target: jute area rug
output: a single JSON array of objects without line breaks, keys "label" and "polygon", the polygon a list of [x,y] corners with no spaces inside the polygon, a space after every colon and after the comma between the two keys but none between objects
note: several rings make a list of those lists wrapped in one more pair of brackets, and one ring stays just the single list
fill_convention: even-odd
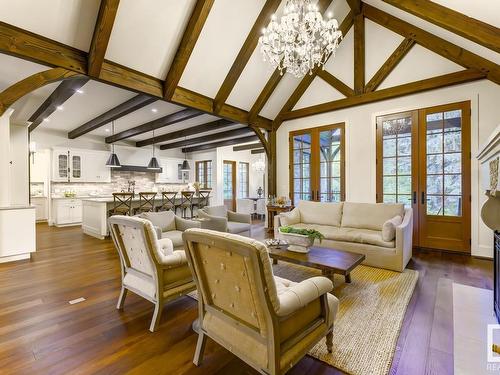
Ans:
[{"label": "jute area rug", "polygon": [[[333,293],[340,301],[340,307],[335,321],[333,333],[333,353],[328,353],[325,340],[321,340],[308,354],[328,364],[352,375],[385,375],[389,373],[403,319],[418,278],[418,272],[408,269],[401,273],[360,265],[351,273],[352,283],[346,284],[343,276],[335,276],[335,287]],[[299,282],[309,277],[321,275],[320,271],[310,268],[283,262],[279,262],[273,269],[275,275]],[[196,299],[196,292],[191,292],[190,296]]]}]

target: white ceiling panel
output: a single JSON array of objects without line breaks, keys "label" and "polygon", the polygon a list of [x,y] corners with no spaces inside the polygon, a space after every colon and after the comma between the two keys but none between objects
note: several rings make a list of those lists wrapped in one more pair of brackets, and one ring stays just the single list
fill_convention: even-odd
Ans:
[{"label": "white ceiling panel", "polygon": [[73,47],[85,51],[89,50],[94,28],[98,13],[100,0],[0,0],[0,21],[2,21]]},{"label": "white ceiling panel", "polygon": [[4,54],[0,54],[0,91],[4,90],[10,86],[28,77],[33,74],[49,69],[49,67],[18,58],[8,55]]},{"label": "white ceiling panel", "polygon": [[351,88],[353,87],[354,79],[354,64],[353,47],[354,43],[353,34],[353,30],[352,26],[348,33],[344,37],[336,52],[335,56],[331,56],[325,65],[325,69]]},{"label": "white ceiling panel", "polygon": [[432,0],[435,2],[471,17],[472,17],[500,28],[500,1],[484,0]]},{"label": "white ceiling panel", "polygon": [[263,116],[268,118],[273,119],[277,116],[280,111],[293,92],[301,81],[301,78],[296,78],[290,74],[285,74],[269,99],[265,105],[260,113]]},{"label": "white ceiling panel", "polygon": [[48,118],[49,121],[41,124],[35,131],[38,131],[44,128],[65,131],[70,131],[99,115],[136,95],[137,94],[95,81],[88,81],[82,88],[83,94],[76,93],[72,96],[63,104],[63,108],[52,113]]},{"label": "white ceiling panel", "polygon": [[265,2],[264,0],[216,0],[207,19],[187,65],[181,78],[179,85],[212,98],[214,98],[237,55]]},{"label": "white ceiling panel", "polygon": [[44,86],[38,89],[33,91],[27,95],[15,102],[12,108],[14,108],[14,112],[11,117],[12,122],[19,124],[27,124],[27,120],[50,95],[58,86],[61,82],[56,82]]},{"label": "white ceiling panel", "polygon": [[293,109],[298,109],[328,102],[345,98],[345,96],[339,92],[334,88],[322,79],[320,77],[316,77],[308,88],[299,100]]},{"label": "white ceiling panel", "polygon": [[121,0],[106,53],[106,59],[113,61],[160,79],[164,79],[172,62],[194,6],[196,0]]}]

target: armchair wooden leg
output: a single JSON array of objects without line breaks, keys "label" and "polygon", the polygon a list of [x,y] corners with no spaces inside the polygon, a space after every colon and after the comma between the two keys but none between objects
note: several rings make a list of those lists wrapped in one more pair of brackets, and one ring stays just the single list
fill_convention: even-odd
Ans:
[{"label": "armchair wooden leg", "polygon": [[127,295],[128,290],[122,286],[120,294],[117,305],[117,309],[122,310],[124,305],[125,299]]},{"label": "armchair wooden leg", "polygon": [[327,333],[326,338],[326,343],[327,349],[329,353],[332,353],[333,349],[333,331],[331,330]]},{"label": "armchair wooden leg", "polygon": [[206,335],[200,330],[198,334],[198,339],[194,357],[193,359],[193,363],[197,366],[198,366],[202,363],[204,351],[206,343]]},{"label": "armchair wooden leg", "polygon": [[161,316],[163,308],[163,303],[162,301],[158,301],[155,305],[154,313],[153,316],[150,327],[150,331],[153,332],[157,329],[158,326],[161,319]]}]

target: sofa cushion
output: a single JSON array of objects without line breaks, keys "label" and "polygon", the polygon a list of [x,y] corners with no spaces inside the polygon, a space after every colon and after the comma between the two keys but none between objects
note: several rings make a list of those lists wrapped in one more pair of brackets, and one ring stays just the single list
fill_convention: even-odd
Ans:
[{"label": "sofa cushion", "polygon": [[398,215],[388,220],[383,224],[382,231],[382,239],[385,241],[391,241],[395,238],[396,234],[396,227],[402,223],[402,217]]},{"label": "sofa cushion", "polygon": [[236,234],[248,231],[250,230],[251,225],[247,223],[236,222],[232,222],[230,220],[227,224],[227,231],[230,233]]},{"label": "sofa cushion", "polygon": [[318,202],[304,201],[300,200],[298,206],[300,213],[301,222],[308,224],[319,224],[337,226],[341,226],[343,203],[330,203]]},{"label": "sofa cushion", "polygon": [[371,203],[362,203],[344,202],[342,217],[342,227],[366,229],[381,231],[384,223],[388,220],[398,215],[402,217],[404,216],[404,208],[403,204]]},{"label": "sofa cushion", "polygon": [[212,216],[227,217],[227,210],[226,206],[222,205],[218,206],[214,206],[206,207],[203,209],[207,214]]},{"label": "sofa cushion", "polygon": [[175,249],[182,248],[184,247],[182,235],[183,231],[174,230],[170,230],[172,231],[167,231],[162,233],[162,238],[169,238],[172,242],[174,250]]},{"label": "sofa cushion", "polygon": [[293,210],[289,212],[285,212],[280,214],[280,222],[282,226],[288,226],[300,223],[301,218],[300,216],[300,212],[298,208],[294,208]]},{"label": "sofa cushion", "polygon": [[173,211],[162,211],[158,212],[144,212],[139,216],[152,222],[154,226],[158,227],[163,231],[161,232],[171,231],[176,229],[175,222],[175,215]]}]

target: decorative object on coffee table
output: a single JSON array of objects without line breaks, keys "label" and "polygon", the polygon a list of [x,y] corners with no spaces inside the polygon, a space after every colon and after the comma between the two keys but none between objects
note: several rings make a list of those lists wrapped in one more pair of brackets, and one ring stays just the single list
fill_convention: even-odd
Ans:
[{"label": "decorative object on coffee table", "polygon": [[286,249],[269,247],[268,249],[269,255],[275,262],[279,260],[282,261],[301,265],[321,270],[324,275],[333,281],[334,274],[344,275],[346,283],[350,283],[351,279],[350,275],[351,271],[365,260],[365,255],[361,254],[347,252],[330,248],[326,248],[311,246],[309,253],[301,253],[290,251]]},{"label": "decorative object on coffee table", "polygon": [[288,249],[289,251],[293,251],[301,253],[305,253],[309,252],[309,248],[314,244],[315,239],[317,239],[321,242],[324,237],[324,235],[318,231],[313,229],[304,229],[294,228],[290,226],[284,226],[279,228],[278,233],[279,237],[284,240],[289,244]]}]

